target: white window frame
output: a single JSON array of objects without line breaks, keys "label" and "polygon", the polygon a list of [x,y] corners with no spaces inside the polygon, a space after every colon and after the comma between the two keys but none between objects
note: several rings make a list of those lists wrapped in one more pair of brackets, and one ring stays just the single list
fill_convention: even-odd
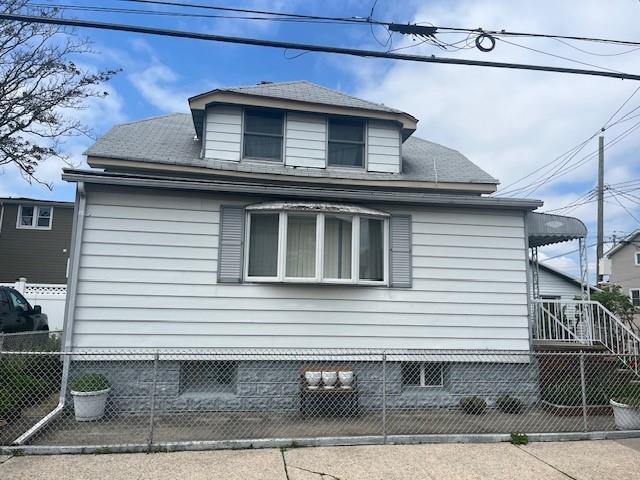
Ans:
[{"label": "white window frame", "polygon": [[[402,386],[412,388],[444,388],[444,373],[445,367],[444,363],[440,362],[419,362],[420,372],[420,385],[412,385],[406,384]],[[428,364],[435,364],[439,365],[440,371],[440,383],[427,385],[426,383],[425,366]],[[413,363],[412,361],[408,363]]]},{"label": "white window frame", "polygon": [[[18,204],[18,212],[16,222],[16,228],[19,229],[47,230],[51,230],[53,222],[54,208],[52,205],[44,205]],[[21,223],[22,213],[22,207],[33,207],[34,210],[31,225],[22,225]],[[50,209],[49,225],[45,227],[43,226],[38,226],[38,221],[40,209],[41,207]]]},{"label": "white window frame", "polygon": [[[349,214],[352,219],[352,227],[351,278],[345,279],[328,278],[324,276],[324,224],[326,215],[334,217],[334,213],[310,212],[291,210],[274,211],[264,210],[247,211],[246,218],[244,263],[243,268],[245,281],[250,282],[281,283],[337,284],[373,286],[388,286],[389,282],[389,217],[367,214]],[[289,214],[297,216],[304,215],[316,215],[316,256],[315,260],[316,268],[314,277],[286,277],[286,268],[287,227]],[[275,214],[279,214],[279,223],[277,275],[268,277],[249,275],[249,258],[251,217],[255,214]],[[360,218],[375,218],[383,221],[383,280],[368,280],[359,278],[360,255]]]},{"label": "white window frame", "polygon": [[634,254],[635,265],[638,266],[640,266],[640,251],[635,251]]},{"label": "white window frame", "polygon": [[640,306],[633,305],[633,292],[638,292],[638,296],[640,300],[640,288],[631,288],[633,289],[629,289],[629,295],[631,302],[635,309],[636,308],[640,308]]},{"label": "white window frame", "polygon": [[[358,117],[349,117],[345,118],[338,115],[326,115],[326,143],[325,147],[326,155],[326,168],[339,170],[344,169],[349,171],[358,170],[368,170],[368,122],[366,119]],[[350,141],[330,140],[330,123],[332,119],[341,119],[363,121],[363,162],[361,166],[338,165],[332,165],[329,161],[329,144],[332,142],[350,144],[360,144],[360,142]]]}]

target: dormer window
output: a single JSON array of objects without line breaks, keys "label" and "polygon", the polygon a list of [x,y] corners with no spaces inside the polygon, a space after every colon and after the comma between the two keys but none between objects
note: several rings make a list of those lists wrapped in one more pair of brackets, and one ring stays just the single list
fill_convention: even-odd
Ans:
[{"label": "dormer window", "polygon": [[283,112],[265,109],[245,109],[244,116],[243,155],[244,158],[270,161],[281,162],[283,158],[283,142],[284,116]]},{"label": "dormer window", "polygon": [[329,117],[328,122],[328,166],[351,167],[355,167],[360,168],[364,167],[365,139],[365,124],[364,120],[335,117]]}]

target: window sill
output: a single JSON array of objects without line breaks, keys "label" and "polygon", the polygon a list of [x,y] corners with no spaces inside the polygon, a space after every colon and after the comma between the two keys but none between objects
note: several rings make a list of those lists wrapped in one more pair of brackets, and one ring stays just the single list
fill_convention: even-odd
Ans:
[{"label": "window sill", "polygon": [[24,226],[23,226],[17,226],[16,229],[33,230],[51,230],[51,226],[45,227]]},{"label": "window sill", "polygon": [[337,280],[335,281],[327,280],[319,282],[314,280],[305,281],[303,280],[289,280],[265,279],[255,279],[247,278],[241,283],[248,284],[259,284],[282,285],[293,285],[324,286],[360,287],[388,287],[389,285],[385,282],[363,282],[355,283],[351,281],[341,281]]}]

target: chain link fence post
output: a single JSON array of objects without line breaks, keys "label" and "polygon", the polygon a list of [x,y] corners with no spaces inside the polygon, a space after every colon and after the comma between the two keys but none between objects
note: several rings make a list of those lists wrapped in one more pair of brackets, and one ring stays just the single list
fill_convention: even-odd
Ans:
[{"label": "chain link fence post", "polygon": [[382,423],[383,443],[386,444],[387,440],[387,423],[386,400],[386,352],[384,352],[382,356]]},{"label": "chain link fence post", "polygon": [[582,402],[583,424],[583,428],[586,433],[588,431],[587,414],[588,416],[587,405],[586,386],[585,373],[584,356],[584,352],[581,350],[579,363],[580,367],[580,378],[581,384]]},{"label": "chain link fence post", "polygon": [[151,400],[150,407],[149,430],[148,445],[148,449],[150,452],[154,441],[155,413],[156,393],[156,389],[158,369],[159,357],[159,353],[156,351],[154,355],[153,366],[153,372],[152,385],[150,395]]}]

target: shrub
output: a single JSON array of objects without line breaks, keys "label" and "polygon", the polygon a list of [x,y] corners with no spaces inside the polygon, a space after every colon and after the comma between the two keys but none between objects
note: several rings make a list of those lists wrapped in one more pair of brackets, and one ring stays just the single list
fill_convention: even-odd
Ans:
[{"label": "shrub", "polygon": [[74,380],[71,385],[71,390],[79,392],[93,392],[103,390],[110,388],[110,383],[104,375],[98,374],[88,374]]},{"label": "shrub", "polygon": [[475,396],[470,397],[465,397],[460,400],[459,404],[464,413],[468,414],[479,415],[485,412],[487,405],[486,401],[482,398]]},{"label": "shrub", "polygon": [[511,433],[511,443],[515,445],[527,445],[529,442],[528,437],[526,433]]},{"label": "shrub", "polygon": [[0,388],[0,419],[9,419],[19,408],[19,399],[17,395],[13,394],[4,388]]},{"label": "shrub", "polygon": [[524,402],[516,398],[508,396],[502,396],[497,399],[496,403],[500,411],[504,413],[515,414],[521,413],[524,408]]},{"label": "shrub", "polygon": [[640,385],[636,384],[630,384],[623,386],[619,387],[613,391],[611,396],[614,401],[636,407],[640,407]]}]

